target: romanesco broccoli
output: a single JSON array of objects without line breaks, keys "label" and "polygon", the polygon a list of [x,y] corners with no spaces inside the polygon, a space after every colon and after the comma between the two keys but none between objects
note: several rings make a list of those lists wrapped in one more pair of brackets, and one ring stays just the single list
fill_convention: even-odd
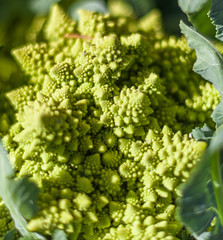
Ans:
[{"label": "romanesco broccoli", "polygon": [[[48,19],[42,31],[44,37],[41,42],[31,43],[13,51],[14,56],[28,78],[22,87],[7,92],[6,95],[14,108],[14,124],[7,119],[7,111],[0,118],[0,132],[5,146],[9,152],[10,163],[16,171],[16,177],[29,176],[41,190],[38,202],[40,209],[36,217],[29,221],[27,229],[49,236],[56,229],[62,229],[67,233],[68,239],[105,240],[176,240],[181,238],[182,225],[175,220],[175,200],[179,193],[176,187],[187,179],[193,166],[198,162],[206,146],[205,142],[197,142],[188,135],[193,128],[206,122],[213,125],[210,114],[221,99],[211,84],[205,82],[191,70],[195,57],[193,51],[188,48],[185,40],[165,36],[158,30],[144,24],[152,22],[150,16],[144,18],[138,23],[119,16],[117,17],[81,10],[79,21],[75,22],[67,16],[59,6],[55,5],[52,9]],[[1,228],[0,237],[7,231],[6,221],[10,221],[7,215]]]}]

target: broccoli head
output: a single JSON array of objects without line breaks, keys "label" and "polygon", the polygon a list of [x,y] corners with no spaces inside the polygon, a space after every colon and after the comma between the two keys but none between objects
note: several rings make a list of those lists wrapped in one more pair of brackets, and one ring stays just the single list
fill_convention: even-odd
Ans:
[{"label": "broccoli head", "polygon": [[[195,57],[194,53],[187,45],[185,40],[166,36],[152,26],[146,26],[145,23],[156,25],[156,18],[149,16],[137,22],[129,21],[128,17],[113,16],[80,10],[78,23],[69,18],[57,4],[52,9],[48,19],[43,29],[41,42],[32,43],[13,50],[13,54],[27,77],[26,85],[8,92],[6,96],[14,108],[15,120],[13,124],[7,123],[7,111],[1,119],[0,129],[5,147],[9,152],[10,163],[16,171],[16,178],[27,176],[35,182],[41,190],[38,198],[39,210],[38,215],[29,221],[27,229],[49,236],[57,229],[63,229],[67,234],[69,239],[102,240],[180,240],[182,225],[175,219],[175,201],[179,193],[177,187],[188,178],[191,170],[199,160],[206,146],[205,142],[197,142],[188,135],[195,126],[199,126],[206,122],[212,124],[210,114],[220,98],[211,84],[205,82],[191,70]],[[7,231],[7,226],[1,232]]]}]

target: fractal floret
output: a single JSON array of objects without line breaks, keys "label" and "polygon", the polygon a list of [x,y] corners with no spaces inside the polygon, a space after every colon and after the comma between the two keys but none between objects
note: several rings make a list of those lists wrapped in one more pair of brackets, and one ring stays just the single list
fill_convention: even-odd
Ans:
[{"label": "fractal floret", "polygon": [[[40,189],[38,201],[39,210],[36,216],[28,222],[28,230],[37,232],[49,238],[56,229],[64,230],[70,240],[174,240],[181,239],[182,226],[175,218],[175,200],[180,194],[177,187],[189,177],[191,169],[199,160],[206,147],[206,143],[196,141],[188,135],[195,126],[201,126],[205,122],[213,126],[210,114],[219,102],[220,97],[211,84],[204,81],[191,70],[196,56],[183,38],[167,37],[153,26],[158,25],[150,21],[155,17],[149,15],[138,22],[131,21],[126,17],[118,17],[80,10],[78,23],[69,18],[57,4],[51,10],[49,17],[42,30],[41,40],[13,50],[13,54],[26,76],[22,87],[4,93],[14,109],[14,120],[8,121],[6,112],[0,119],[0,129],[4,144],[9,153],[9,160],[16,173],[16,177],[29,177]],[[1,235],[9,229],[4,226],[0,231]],[[4,225],[8,218],[7,214]]]}]

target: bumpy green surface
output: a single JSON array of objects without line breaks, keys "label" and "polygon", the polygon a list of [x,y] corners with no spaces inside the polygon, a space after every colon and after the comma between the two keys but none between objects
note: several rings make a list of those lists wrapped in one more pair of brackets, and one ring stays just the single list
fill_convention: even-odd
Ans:
[{"label": "bumpy green surface", "polygon": [[[203,82],[191,69],[195,58],[194,54],[188,47],[184,39],[166,38],[160,31],[146,25],[156,18],[149,16],[137,23],[121,17],[116,18],[80,10],[80,19],[78,23],[71,20],[57,4],[52,10],[43,31],[44,38],[42,42],[27,45],[12,52],[29,79],[29,83],[6,94],[16,112],[16,122],[12,125],[2,118],[0,126],[4,123],[5,128],[2,132],[4,143],[9,152],[10,161],[19,176],[28,176],[35,181],[41,190],[39,201],[40,210],[37,216],[28,223],[29,230],[49,235],[56,229],[63,229],[68,235],[68,239],[105,240],[180,240],[182,225],[175,220],[175,200],[178,195],[177,186],[188,178],[190,171],[199,159],[206,146],[204,142],[196,142],[187,135],[196,126],[201,125],[205,122],[211,124],[210,114],[219,101],[219,96],[211,84]],[[4,234],[4,228],[0,233]]]},{"label": "bumpy green surface", "polygon": [[1,237],[9,230],[13,227],[13,222],[10,215],[8,210],[5,206],[3,201],[1,199],[0,201],[0,217],[1,215],[0,220],[0,237]]}]

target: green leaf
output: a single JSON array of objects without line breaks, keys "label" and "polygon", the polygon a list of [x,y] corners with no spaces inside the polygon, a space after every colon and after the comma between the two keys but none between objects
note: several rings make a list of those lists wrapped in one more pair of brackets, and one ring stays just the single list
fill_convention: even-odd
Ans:
[{"label": "green leaf", "polygon": [[67,240],[67,238],[65,232],[61,230],[56,230],[53,235],[53,240]]},{"label": "green leaf", "polygon": [[[222,202],[223,196],[222,168],[223,168],[223,126],[218,128],[215,134],[210,143],[209,147],[204,154],[201,160],[193,170],[189,179],[185,183],[181,185],[180,189],[182,193],[182,197],[176,200],[178,205],[176,213],[177,219],[183,223],[186,227],[196,238],[201,240],[208,239],[218,239],[220,233],[223,234],[223,206]],[[207,227],[209,227],[214,217],[216,217],[217,222],[214,231],[209,233],[205,233]]]},{"label": "green leaf", "polygon": [[211,1],[209,0],[178,0],[178,3],[183,12],[185,12],[187,14],[192,14],[198,12],[209,2]]},{"label": "green leaf", "polygon": [[193,70],[204,78],[212,83],[213,83],[214,87],[220,92],[221,96],[223,96],[223,59],[221,55],[217,50],[211,43],[211,42],[206,39],[200,34],[190,27],[186,25],[181,21],[180,25],[182,32],[186,37],[188,41],[191,48],[195,49],[197,57],[197,59],[193,67]]},{"label": "green leaf", "polygon": [[196,29],[202,34],[214,38],[215,34],[215,29],[214,25],[213,25],[211,20],[208,15],[208,13],[210,9],[211,4],[209,1],[208,3],[204,5],[202,9],[198,12],[192,14],[188,16],[189,21],[192,23],[195,28]]},{"label": "green leaf", "polygon": [[12,229],[11,230],[7,232],[5,236],[4,236],[2,240],[14,240],[14,231],[16,230]]},{"label": "green leaf", "polygon": [[10,189],[14,194],[13,198],[14,202],[15,205],[18,206],[19,211],[26,219],[30,219],[35,216],[38,211],[37,203],[36,203],[39,191],[39,190],[35,184],[31,182],[25,177],[26,178],[21,178],[13,181],[9,181],[8,185]]},{"label": "green leaf", "polygon": [[216,121],[216,126],[218,127],[223,124],[223,100],[221,100],[221,101],[217,107],[216,107],[211,116],[214,121],[215,123]]},{"label": "green leaf", "polygon": [[182,0],[178,0],[179,5],[182,9],[187,15],[188,17],[188,19],[199,32],[207,36],[214,37],[215,33],[215,29],[212,23],[210,18],[208,17],[208,13],[211,6],[211,0],[198,0],[194,1]]},{"label": "green leaf", "polygon": [[182,185],[180,189],[182,193],[182,197],[177,199],[177,208],[176,213],[177,219],[183,223],[190,232],[195,234],[195,236],[198,236],[205,231],[207,227],[209,227],[213,219],[216,215],[215,211],[213,207],[217,207],[216,203],[214,200],[214,194],[213,187],[210,180],[211,179],[211,175],[209,166],[210,164],[208,156],[203,158],[201,162],[198,164],[185,184]]},{"label": "green leaf", "polygon": [[209,147],[207,151],[210,155],[211,173],[211,177],[214,189],[215,197],[217,205],[217,210],[218,216],[220,220],[221,225],[223,228],[223,206],[222,202],[223,196],[223,180],[222,176],[223,172],[222,173],[223,167],[223,125],[217,129],[214,138],[213,138]]},{"label": "green leaf", "polygon": [[210,128],[207,124],[203,124],[205,125],[201,128],[198,128],[198,127],[194,129],[193,129],[192,133],[191,133],[195,140],[203,140],[209,142],[212,137],[214,133],[214,130]]},{"label": "green leaf", "polygon": [[221,0],[212,0],[212,4],[209,15],[213,22],[216,27],[217,32],[216,37],[222,41],[223,41],[223,1]]},{"label": "green leaf", "polygon": [[15,223],[16,227],[24,237],[27,237],[35,239],[46,239],[38,234],[29,232],[26,227],[27,223],[24,217],[30,218],[35,215],[37,210],[36,203],[38,193],[38,189],[34,183],[30,182],[27,178],[15,179],[13,177],[14,172],[11,166],[7,157],[7,153],[3,147],[0,140],[0,194],[5,204],[9,210],[12,217]]}]

